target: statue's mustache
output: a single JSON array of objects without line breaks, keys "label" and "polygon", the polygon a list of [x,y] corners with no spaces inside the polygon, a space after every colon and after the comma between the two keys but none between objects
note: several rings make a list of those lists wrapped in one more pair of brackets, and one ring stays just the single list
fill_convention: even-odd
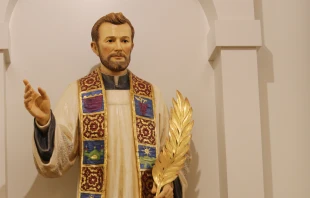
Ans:
[{"label": "statue's mustache", "polygon": [[126,58],[126,55],[121,52],[117,53],[114,53],[110,55],[109,56],[108,58],[110,59],[112,57],[122,57]]}]

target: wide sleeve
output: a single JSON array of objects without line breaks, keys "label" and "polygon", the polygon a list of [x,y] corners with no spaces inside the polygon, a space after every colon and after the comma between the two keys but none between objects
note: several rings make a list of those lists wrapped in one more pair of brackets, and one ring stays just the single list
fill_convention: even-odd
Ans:
[{"label": "wide sleeve", "polygon": [[55,126],[56,128],[55,118],[53,113],[51,110],[51,117],[47,124],[43,126],[40,126],[34,118],[34,139],[38,153],[40,157],[43,162],[47,163],[49,162],[53,152],[54,148]]},{"label": "wide sleeve", "polygon": [[[49,161],[44,161],[40,156],[39,152],[43,148],[38,148],[36,142],[35,137],[33,140],[33,152],[35,164],[37,169],[40,174],[46,177],[57,177],[61,176],[74,164],[77,157],[78,151],[79,142],[78,131],[79,131],[78,126],[79,104],[78,99],[78,90],[77,81],[69,85],[57,104],[55,109],[53,111],[53,117],[51,120],[51,125],[55,125],[54,129],[49,126],[49,130],[53,130],[55,136],[49,138],[51,139],[53,138],[53,150],[50,157]],[[48,130],[47,133],[51,133]]]},{"label": "wide sleeve", "polygon": [[[159,129],[160,149],[161,150],[164,145],[169,133],[169,112],[167,107],[164,101],[161,93],[157,87],[154,88],[155,92],[156,104],[156,108],[158,112],[159,117],[157,122],[159,122]],[[179,174],[178,178],[173,182],[174,188],[174,198],[185,198],[185,193],[188,187],[187,178],[186,180],[185,174],[186,170],[182,169]]]}]

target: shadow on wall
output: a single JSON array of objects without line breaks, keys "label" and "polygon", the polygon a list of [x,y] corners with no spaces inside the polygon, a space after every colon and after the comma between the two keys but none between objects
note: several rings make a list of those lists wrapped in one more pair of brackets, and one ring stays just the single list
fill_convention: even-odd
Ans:
[{"label": "shadow on wall", "polygon": [[191,176],[188,180],[188,189],[186,193],[186,197],[194,198],[198,198],[199,194],[199,189],[197,189],[198,184],[200,180],[201,172],[202,171],[198,170],[199,160],[199,156],[194,144],[193,140],[191,140],[191,143],[190,150],[192,158],[188,174],[192,175]]},{"label": "shadow on wall", "polygon": [[6,185],[3,185],[0,189],[0,197],[2,198],[6,198],[7,197],[6,194]]},{"label": "shadow on wall", "polygon": [[[45,178],[42,176],[38,174],[35,180],[25,198],[61,198],[76,197],[77,188],[78,180],[79,168],[78,163],[74,163],[76,164],[64,175],[60,178]],[[62,185],[65,184],[67,185]]]},{"label": "shadow on wall", "polygon": [[262,140],[263,163],[264,181],[264,188],[265,198],[273,198],[273,185],[272,170],[271,151],[270,128],[269,115],[268,92],[268,83],[274,83],[274,74],[273,55],[271,51],[267,48],[265,44],[264,29],[263,4],[263,0],[254,0],[255,10],[255,19],[260,20],[261,22],[262,35],[263,45],[258,51],[258,71],[259,89],[261,122]]}]

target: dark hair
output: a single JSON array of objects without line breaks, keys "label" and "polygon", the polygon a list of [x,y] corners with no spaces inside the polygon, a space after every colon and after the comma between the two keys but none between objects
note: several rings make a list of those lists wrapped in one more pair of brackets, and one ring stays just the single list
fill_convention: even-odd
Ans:
[{"label": "dark hair", "polygon": [[117,25],[126,24],[126,23],[130,26],[132,34],[131,38],[133,42],[135,32],[134,29],[134,28],[129,20],[120,12],[118,13],[110,13],[102,17],[93,25],[91,33],[92,41],[93,41],[97,42],[99,38],[99,28],[101,25],[102,24],[106,22],[107,23],[111,23],[115,25]]}]

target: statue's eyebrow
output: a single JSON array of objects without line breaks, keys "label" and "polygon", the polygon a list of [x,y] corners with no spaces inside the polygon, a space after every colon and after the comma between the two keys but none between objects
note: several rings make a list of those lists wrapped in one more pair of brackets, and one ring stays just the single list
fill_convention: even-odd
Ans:
[{"label": "statue's eyebrow", "polygon": [[[113,36],[107,36],[105,39],[105,40],[110,39],[115,39],[117,37]],[[123,36],[119,38],[123,39],[129,39],[131,37],[127,36]]]},{"label": "statue's eyebrow", "polygon": [[111,39],[115,39],[117,37],[113,36],[108,36],[104,38],[106,39],[104,40]]}]

